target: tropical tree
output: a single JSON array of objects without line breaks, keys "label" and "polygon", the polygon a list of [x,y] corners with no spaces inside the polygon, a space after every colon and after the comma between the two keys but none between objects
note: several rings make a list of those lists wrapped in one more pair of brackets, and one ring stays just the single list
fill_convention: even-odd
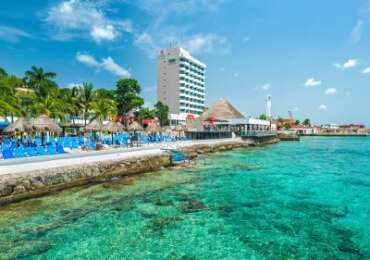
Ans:
[{"label": "tropical tree", "polygon": [[311,124],[311,123],[310,119],[306,118],[303,122],[303,125],[308,126],[312,125]]},{"label": "tropical tree", "polygon": [[13,116],[17,115],[18,116],[22,114],[22,112],[19,106],[17,97],[15,95],[17,87],[22,83],[21,79],[20,79],[15,76],[10,76],[4,71],[6,70],[2,70],[0,73],[0,115],[4,116],[7,120],[7,116],[11,116],[13,119]]},{"label": "tropical tree", "polygon": [[300,125],[301,124],[300,120],[296,120],[295,123],[295,125]]},{"label": "tropical tree", "polygon": [[90,83],[83,83],[81,87],[79,87],[79,96],[78,101],[81,107],[82,113],[83,114],[84,126],[88,125],[87,124],[87,121],[89,117],[89,112],[91,109],[92,104],[94,100],[94,98],[93,85]]},{"label": "tropical tree", "polygon": [[127,127],[127,116],[129,112],[133,110],[141,107],[144,103],[143,98],[139,96],[141,91],[141,87],[136,79],[120,79],[116,84],[116,88],[114,92],[115,96],[115,100],[117,105],[117,111],[119,115],[124,117],[124,122]]},{"label": "tropical tree", "polygon": [[136,112],[135,115],[139,120],[149,119],[153,119],[156,115],[156,111],[154,110],[152,110],[148,108],[142,108]]},{"label": "tropical tree", "polygon": [[54,77],[55,79],[56,74],[52,72],[46,72],[40,67],[32,66],[31,69],[25,72],[24,83],[29,87],[35,90],[35,91],[39,99],[51,94],[50,92],[54,92],[58,89],[57,85],[53,80]]},{"label": "tropical tree", "polygon": [[112,119],[115,115],[117,111],[117,106],[115,102],[111,97],[112,96],[106,94],[109,93],[109,89],[107,93],[104,89],[98,89],[98,90],[94,92],[94,99],[91,105],[91,108],[93,112],[94,116],[94,118],[96,118],[102,121],[108,118]]},{"label": "tropical tree", "polygon": [[75,121],[78,117],[81,111],[81,106],[79,100],[79,89],[77,86],[70,88],[64,88],[60,89],[59,94],[59,96],[62,101],[62,108],[65,115],[67,120],[69,119],[71,120],[73,125],[75,125]]},{"label": "tropical tree", "polygon": [[261,114],[259,117],[260,120],[267,120],[267,116],[265,114]]},{"label": "tropical tree", "polygon": [[5,77],[8,76],[7,72],[5,71],[6,70],[0,67],[0,79]]},{"label": "tropical tree", "polygon": [[63,105],[62,101],[61,100],[54,97],[54,96],[49,95],[41,99],[35,103],[32,107],[32,111],[33,115],[38,116],[44,114],[52,118],[57,118],[62,120],[64,118]]},{"label": "tropical tree", "polygon": [[169,120],[168,121],[169,107],[160,101],[159,101],[154,105],[155,109],[155,113],[159,120],[160,124],[161,127],[168,124]]},{"label": "tropical tree", "polygon": [[291,129],[291,125],[287,123],[286,122],[283,126],[284,129],[287,130]]}]

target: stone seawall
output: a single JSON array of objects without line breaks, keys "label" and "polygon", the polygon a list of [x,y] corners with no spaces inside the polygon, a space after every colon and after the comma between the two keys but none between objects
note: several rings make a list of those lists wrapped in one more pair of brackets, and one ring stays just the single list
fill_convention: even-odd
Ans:
[{"label": "stone seawall", "polygon": [[[158,152],[150,155],[139,156],[123,159],[110,160],[85,164],[80,164],[68,166],[12,174],[0,175],[0,205],[3,205],[18,201],[43,195],[72,187],[107,181],[132,175],[148,172],[154,172],[166,167],[171,166],[171,160],[169,154],[163,151],[158,150]],[[256,144],[250,141],[234,140],[218,142],[208,144],[195,144],[178,148],[181,151],[190,159],[196,158],[200,154],[210,153],[230,150],[237,148],[244,148],[250,146],[255,146]],[[265,144],[273,143],[279,140],[270,141]]]}]

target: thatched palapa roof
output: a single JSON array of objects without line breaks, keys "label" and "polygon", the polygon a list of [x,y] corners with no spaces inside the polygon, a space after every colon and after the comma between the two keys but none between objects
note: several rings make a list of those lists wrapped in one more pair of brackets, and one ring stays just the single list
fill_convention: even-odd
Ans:
[{"label": "thatched palapa roof", "polygon": [[112,122],[112,121],[108,123],[102,127],[102,130],[105,131],[112,133],[123,132],[124,128],[122,124],[118,122]]},{"label": "thatched palapa roof", "polygon": [[51,119],[46,115],[42,115],[30,121],[30,124],[33,130],[39,132],[60,132],[62,131],[61,127],[57,124]]},{"label": "thatched palapa roof", "polygon": [[145,130],[143,128],[138,122],[135,121],[133,122],[128,126],[128,130],[131,131],[141,131]]},{"label": "thatched palapa roof", "polygon": [[161,128],[158,124],[154,123],[150,124],[145,130],[146,132],[151,133],[157,133],[161,132],[162,129]]},{"label": "thatched palapa roof", "polygon": [[32,131],[32,129],[30,123],[27,119],[23,118],[19,118],[12,124],[3,129],[3,132],[7,133],[20,132],[25,132]]},{"label": "thatched palapa roof", "polygon": [[99,132],[97,131],[102,131],[103,129],[103,124],[100,120],[96,119],[95,119],[89,123],[85,128],[85,130],[90,131]]},{"label": "thatched palapa roof", "polygon": [[243,114],[238,111],[233,105],[225,99],[224,98],[220,98],[205,111],[202,113],[200,117],[202,121],[203,121],[207,120],[211,118],[213,119],[222,121],[223,120],[227,120],[239,118],[245,118]]}]

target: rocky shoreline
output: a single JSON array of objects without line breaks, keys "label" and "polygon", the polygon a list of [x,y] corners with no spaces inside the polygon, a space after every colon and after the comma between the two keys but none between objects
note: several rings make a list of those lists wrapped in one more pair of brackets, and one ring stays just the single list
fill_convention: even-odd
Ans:
[{"label": "rocky shoreline", "polygon": [[[172,166],[170,155],[164,151],[158,151],[158,153],[147,155],[137,156],[127,159],[120,159],[112,160],[47,169],[29,171],[28,172],[0,175],[0,206],[27,199],[42,196],[50,193],[69,188],[94,183],[104,182],[147,172],[155,172],[167,167]],[[249,140],[231,139],[228,141],[216,142],[205,144],[195,144],[178,148],[178,150],[184,153],[189,159],[193,159],[202,154],[226,151],[238,148],[242,148],[272,144],[280,140],[276,138],[272,138],[262,143],[257,143]]]}]

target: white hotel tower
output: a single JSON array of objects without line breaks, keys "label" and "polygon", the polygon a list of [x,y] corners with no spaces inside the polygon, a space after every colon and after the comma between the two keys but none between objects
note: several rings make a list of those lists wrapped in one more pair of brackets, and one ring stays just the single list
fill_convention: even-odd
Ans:
[{"label": "white hotel tower", "polygon": [[181,48],[168,48],[170,49],[161,50],[158,61],[157,76],[157,94],[158,100],[169,106],[170,113],[178,115],[179,118],[191,114],[196,116],[201,114],[205,107],[205,73],[206,65],[191,56],[189,52]]}]

